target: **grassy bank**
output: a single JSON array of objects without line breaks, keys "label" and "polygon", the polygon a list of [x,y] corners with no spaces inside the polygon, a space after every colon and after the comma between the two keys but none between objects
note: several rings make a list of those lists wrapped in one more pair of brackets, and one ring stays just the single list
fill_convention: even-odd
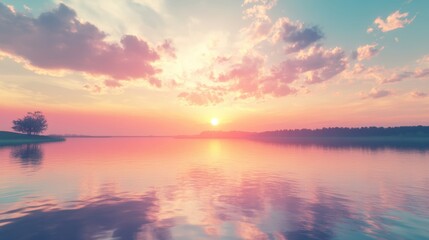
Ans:
[{"label": "grassy bank", "polygon": [[48,142],[53,142],[64,141],[65,139],[60,137],[44,136],[31,135],[15,133],[11,132],[0,131],[0,146],[16,145],[23,144],[43,143]]}]

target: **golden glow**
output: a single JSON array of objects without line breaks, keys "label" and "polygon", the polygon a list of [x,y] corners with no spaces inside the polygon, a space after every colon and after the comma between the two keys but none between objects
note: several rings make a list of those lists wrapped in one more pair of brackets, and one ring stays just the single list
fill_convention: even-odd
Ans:
[{"label": "golden glow", "polygon": [[219,122],[218,118],[212,118],[210,122],[212,126],[216,126],[220,123]]}]

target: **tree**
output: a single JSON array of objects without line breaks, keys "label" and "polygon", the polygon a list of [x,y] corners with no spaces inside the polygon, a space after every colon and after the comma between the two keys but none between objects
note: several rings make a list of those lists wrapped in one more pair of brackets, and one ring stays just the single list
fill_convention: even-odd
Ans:
[{"label": "tree", "polygon": [[24,118],[15,120],[13,121],[13,125],[12,129],[18,132],[27,133],[25,134],[32,135],[37,135],[41,133],[47,129],[48,125],[44,115],[40,111],[39,111],[32,112],[28,112],[26,116]]}]

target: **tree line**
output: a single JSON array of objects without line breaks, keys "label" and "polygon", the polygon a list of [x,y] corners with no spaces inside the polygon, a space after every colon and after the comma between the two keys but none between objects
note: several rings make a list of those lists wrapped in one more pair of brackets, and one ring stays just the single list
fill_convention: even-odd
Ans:
[{"label": "tree line", "polygon": [[286,129],[282,130],[268,131],[257,133],[258,136],[263,137],[429,137],[429,126],[401,126],[397,127],[360,127],[356,128],[340,127],[336,127],[316,129],[298,129],[288,130]]}]

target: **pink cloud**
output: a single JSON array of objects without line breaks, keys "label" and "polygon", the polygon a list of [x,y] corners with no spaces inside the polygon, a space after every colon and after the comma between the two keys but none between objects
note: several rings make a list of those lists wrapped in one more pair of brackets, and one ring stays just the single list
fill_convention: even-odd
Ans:
[{"label": "pink cloud", "polygon": [[414,76],[417,78],[423,78],[427,76],[429,76],[429,68],[424,68],[426,69],[419,69],[415,70],[415,72]]},{"label": "pink cloud", "polygon": [[302,51],[298,56],[296,63],[299,68],[301,73],[305,73],[308,72],[307,83],[313,84],[323,82],[329,80],[345,70],[347,66],[347,59],[344,52],[341,48],[335,47],[337,48],[328,49],[318,46],[314,46],[306,51]]},{"label": "pink cloud", "polygon": [[159,53],[160,52],[173,58],[176,58],[176,48],[175,48],[173,43],[171,39],[166,39],[162,44],[158,45],[157,49]]},{"label": "pink cloud", "polygon": [[29,17],[19,13],[14,14],[8,7],[0,2],[0,32],[9,33],[0,35],[0,51],[26,60],[30,64],[38,68],[49,70],[68,70],[81,72],[93,75],[101,75],[117,80],[127,80],[141,78],[147,79],[151,82],[160,85],[158,81],[151,80],[160,70],[155,68],[152,64],[159,59],[158,53],[145,41],[135,36],[129,35],[123,36],[119,43],[111,43],[106,41],[106,34],[90,23],[82,22],[77,18],[76,12],[62,3],[55,9],[49,12],[42,13],[38,18]]},{"label": "pink cloud", "polygon": [[429,55],[426,55],[421,58],[417,60],[417,63],[422,64],[429,63]]},{"label": "pink cloud", "polygon": [[87,84],[83,86],[84,88],[90,92],[94,93],[96,94],[101,93],[102,89],[99,85],[89,85]]},{"label": "pink cloud", "polygon": [[356,51],[353,52],[352,57],[357,60],[360,61],[369,59],[379,54],[384,48],[385,47],[378,47],[378,45],[376,44],[372,44],[370,45],[369,44],[362,46],[358,47]]},{"label": "pink cloud", "polygon": [[246,35],[253,44],[256,44],[262,41],[266,40],[270,33],[272,25],[271,21],[268,19],[255,19],[247,28],[243,28],[240,32]]},{"label": "pink cloud", "polygon": [[270,17],[268,16],[267,12],[275,6],[276,2],[275,0],[251,0],[249,1],[245,0],[242,6],[246,8],[243,11],[243,19],[250,19],[251,21],[249,25],[241,29],[240,32],[243,36],[244,41],[243,46],[245,48],[251,48],[261,42],[266,40],[269,36],[271,31],[272,26],[272,22]]},{"label": "pink cloud", "polygon": [[218,56],[215,58],[215,62],[218,64],[222,64],[228,62],[231,58],[232,57],[222,56]]},{"label": "pink cloud", "polygon": [[223,97],[222,99],[221,93],[219,93],[215,91],[207,91],[193,90],[195,91],[187,92],[183,92],[178,95],[179,99],[183,99],[184,100],[191,105],[203,106],[212,105],[214,105],[223,102]]},{"label": "pink cloud", "polygon": [[215,104],[222,101],[227,96],[231,96],[238,99],[273,97],[280,97],[297,94],[298,90],[293,86],[297,81],[302,80],[309,84],[313,84],[328,81],[345,70],[347,65],[347,59],[343,50],[339,48],[327,49],[320,46],[313,46],[307,50],[301,51],[297,54],[269,68],[266,67],[266,62],[264,57],[256,54],[249,54],[242,57],[239,62],[234,62],[227,67],[225,71],[213,77],[213,85],[209,86],[200,86],[197,91],[193,90],[183,93],[178,96],[193,105],[200,105]]},{"label": "pink cloud", "polygon": [[414,72],[408,71],[405,71],[401,72],[395,73],[389,77],[382,80],[383,83],[389,83],[398,82],[403,80],[407,78],[413,77],[414,76]]},{"label": "pink cloud", "polygon": [[401,13],[398,11],[400,10],[396,11],[390,15],[384,20],[382,18],[378,17],[374,20],[374,24],[376,24],[379,29],[383,32],[386,32],[405,27],[405,25],[409,24],[413,21],[415,17],[411,19],[406,18],[410,14],[408,13]]},{"label": "pink cloud", "polygon": [[7,7],[10,11],[11,12],[15,14],[16,14],[16,11],[13,5],[6,5]]},{"label": "pink cloud", "polygon": [[270,95],[278,97],[288,95],[296,92],[287,85],[297,79],[297,75],[292,72],[296,72],[296,68],[292,66],[288,68],[285,63],[280,69],[279,67],[271,69],[271,73],[269,74],[264,73],[265,60],[260,56],[253,56],[247,55],[242,58],[241,62],[230,66],[229,70],[224,73],[219,75],[218,80],[220,82],[224,82],[228,83],[228,91],[239,93],[237,97],[242,99],[254,97],[257,98],[262,97],[265,95]]},{"label": "pink cloud", "polygon": [[104,82],[105,86],[112,88],[117,88],[122,86],[122,85],[119,81],[111,79],[106,80]]},{"label": "pink cloud", "polygon": [[[268,18],[267,13],[267,11],[274,7],[277,2],[276,0],[245,0],[242,6],[248,6],[244,11],[243,10],[244,18],[253,18],[266,19]],[[250,5],[253,4],[253,6],[249,6],[247,5]]]},{"label": "pink cloud", "polygon": [[410,93],[410,96],[414,98],[423,98],[428,96],[428,94],[424,92],[416,91],[414,91]]},{"label": "pink cloud", "polygon": [[372,88],[368,94],[366,94],[365,98],[372,98],[374,99],[386,97],[392,95],[392,92],[389,90],[385,90],[374,88]]},{"label": "pink cloud", "polygon": [[[227,67],[227,70],[213,77],[211,85],[200,84],[195,88],[181,93],[179,97],[191,105],[213,105],[224,101],[225,98],[230,97],[234,99],[263,98],[267,96],[279,97],[293,94],[297,92],[293,87],[289,86],[290,83],[297,79],[297,76],[284,68],[287,66],[279,66],[267,72],[265,70],[265,60],[262,56],[249,54],[242,57],[240,61],[234,62]],[[288,70],[296,71],[296,66],[291,66]]]},{"label": "pink cloud", "polygon": [[416,69],[412,71],[404,71],[393,73],[390,77],[382,79],[382,83],[392,83],[402,81],[410,78],[414,78],[419,79],[424,78],[429,76],[429,68],[426,68],[422,69]]},{"label": "pink cloud", "polygon": [[259,88],[260,87],[261,79],[263,76],[262,70],[264,66],[265,61],[261,56],[257,56],[245,55],[241,60],[241,61],[230,66],[226,72],[219,74],[217,81],[222,83],[226,83],[228,91],[232,91],[239,94],[238,98],[247,98],[252,96],[256,97],[261,95]]},{"label": "pink cloud", "polygon": [[[232,56],[215,58],[211,64],[204,70],[206,77],[210,84],[201,85],[196,88],[191,88],[181,93],[178,97],[193,105],[202,105],[215,104],[222,101],[226,98],[237,99],[261,99],[267,97],[281,97],[300,93],[305,87],[301,84],[315,84],[327,81],[346,70],[348,60],[342,48],[325,48],[316,43],[325,37],[318,26],[307,26],[298,21],[293,21],[288,18],[280,18],[273,24],[271,18],[267,13],[277,2],[272,0],[247,0],[242,4],[245,8],[243,13],[244,19],[250,19],[249,25],[241,29],[244,41],[240,42],[243,48]],[[259,43],[272,43],[268,46],[279,53],[279,59],[274,63],[269,60],[269,55],[259,50]],[[279,49],[286,49],[286,53]],[[296,87],[300,84],[302,88]],[[276,44],[280,42],[284,44]]]}]

